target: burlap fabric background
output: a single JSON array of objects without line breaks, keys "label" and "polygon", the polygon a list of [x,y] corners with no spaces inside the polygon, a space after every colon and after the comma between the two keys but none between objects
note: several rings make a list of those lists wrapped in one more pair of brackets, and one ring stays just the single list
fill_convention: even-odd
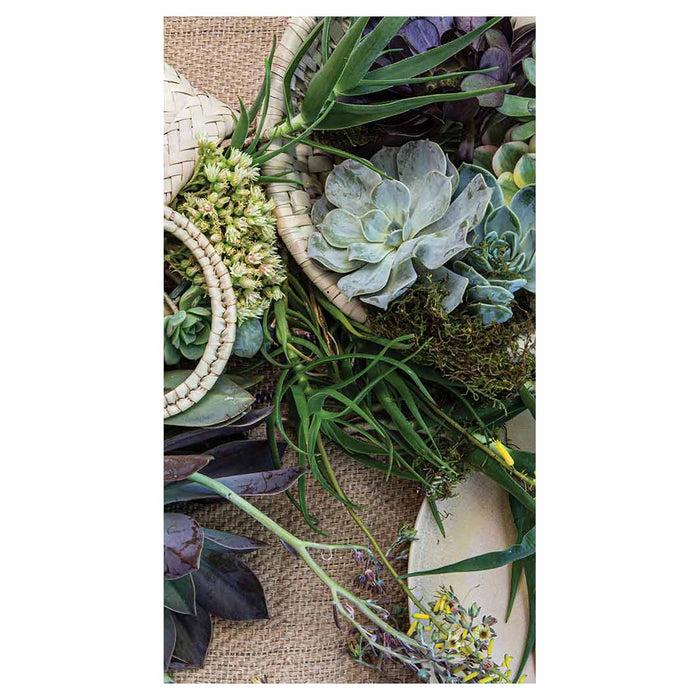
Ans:
[{"label": "burlap fabric background", "polygon": [[[393,662],[379,673],[353,662],[346,653],[347,629],[340,631],[334,623],[328,590],[307,568],[284,551],[267,530],[228,504],[190,506],[188,511],[203,525],[251,536],[269,543],[269,547],[244,557],[264,586],[271,620],[253,622],[233,622],[214,618],[214,637],[203,670],[172,673],[177,683],[247,683],[254,675],[266,676],[269,683],[382,683],[415,682],[415,675]],[[253,100],[263,78],[263,60],[269,51],[274,33],[280,40],[287,20],[281,17],[181,17],[164,19],[164,58],[195,85],[215,95],[228,104],[237,105],[237,94],[248,104]],[[422,499],[409,483],[383,480],[382,475],[352,461],[340,451],[332,448],[328,449],[340,481],[353,501],[363,506],[362,516],[384,548],[393,540],[400,524],[412,524]],[[320,527],[328,534],[327,541],[364,543],[363,537],[343,508],[310,479],[308,498],[311,511],[321,519]],[[286,496],[255,499],[255,504],[291,532],[310,539],[315,537]],[[336,553],[330,561],[321,562],[331,576],[348,587],[359,570],[349,554]],[[288,449],[283,462],[292,465],[294,453]],[[393,587],[388,593],[398,602],[400,595]]]}]

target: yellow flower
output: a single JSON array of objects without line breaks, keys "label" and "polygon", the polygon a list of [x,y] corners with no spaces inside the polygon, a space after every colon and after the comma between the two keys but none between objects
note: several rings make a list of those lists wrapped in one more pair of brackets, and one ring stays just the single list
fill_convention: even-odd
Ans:
[{"label": "yellow flower", "polygon": [[491,632],[490,628],[484,625],[479,625],[473,629],[472,632],[475,638],[480,641],[484,642],[488,641],[491,637]]},{"label": "yellow flower", "polygon": [[478,675],[478,672],[472,672],[464,677],[462,680],[462,682],[466,682],[474,678]]},{"label": "yellow flower", "polygon": [[493,681],[495,679],[491,676],[489,676],[484,678],[483,678],[478,681],[477,682],[477,683],[481,683],[483,684],[488,683]]},{"label": "yellow flower", "polygon": [[502,458],[505,462],[507,466],[514,466],[514,461],[511,455],[507,449],[500,440],[497,440],[492,443],[492,447]]},{"label": "yellow flower", "polygon": [[510,668],[510,663],[512,660],[514,658],[506,653],[504,656],[503,666],[508,669]]}]

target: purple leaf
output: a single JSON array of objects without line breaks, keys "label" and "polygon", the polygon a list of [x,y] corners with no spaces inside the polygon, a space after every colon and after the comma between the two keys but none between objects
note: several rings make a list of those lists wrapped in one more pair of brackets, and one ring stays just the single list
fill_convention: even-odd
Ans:
[{"label": "purple leaf", "polygon": [[424,18],[418,18],[404,24],[399,33],[399,34],[406,42],[413,53],[418,54],[423,53],[434,47],[439,46],[441,33],[438,29],[432,22]]},{"label": "purple leaf", "polygon": [[487,17],[454,17],[454,25],[463,32],[467,34],[483,24],[487,21]]},{"label": "purple leaf", "polygon": [[[491,47],[485,51],[480,60],[480,68],[486,68],[497,67],[499,70],[484,74],[492,79],[498,84],[504,84],[508,82],[510,74],[511,68],[510,52],[497,47]],[[491,93],[491,95],[503,95],[503,92],[499,93]],[[466,76],[470,78],[476,76]]]},{"label": "purple leaf", "polygon": [[167,671],[170,666],[171,661],[176,641],[176,633],[175,622],[173,616],[168,609],[164,608],[164,671]]},{"label": "purple leaf", "polygon": [[[462,83],[462,90],[489,88],[501,84],[489,74],[473,74],[465,77]],[[499,107],[503,102],[505,96],[503,90],[478,96],[476,100],[481,107]]]},{"label": "purple leaf", "polygon": [[[286,469],[265,471],[248,474],[239,474],[231,476],[220,476],[216,478],[218,482],[233,491],[243,496],[249,496],[272,495],[280,493],[292,486],[306,470],[300,466]],[[222,498],[203,485],[192,482],[179,482],[167,486],[164,490],[164,500],[165,504],[195,500],[218,500]]]},{"label": "purple leaf", "polygon": [[427,17],[425,18],[434,24],[438,31],[441,38],[443,34],[453,28],[455,23],[455,18],[452,16],[445,16],[441,17]]},{"label": "purple leaf", "polygon": [[198,568],[203,546],[204,536],[201,526],[194,520],[185,514],[175,513],[164,513],[164,574],[166,579],[176,579],[186,575]]},{"label": "purple leaf", "polygon": [[[273,469],[274,466],[268,440],[236,440],[207,449],[206,454],[214,457],[214,461],[202,470],[202,474],[215,478],[263,471]],[[278,441],[278,449],[281,457],[286,447],[286,443]]]},{"label": "purple leaf", "polygon": [[170,482],[184,479],[188,476],[199,471],[209,463],[214,458],[208,455],[166,455],[164,458],[164,482]]},{"label": "purple leaf", "polygon": [[180,667],[176,660],[190,666],[199,667],[204,666],[204,661],[211,638],[211,621],[209,613],[202,605],[197,605],[197,613],[193,615],[182,615],[176,614],[172,615],[175,623],[176,637],[171,668]]},{"label": "purple leaf", "polygon": [[212,544],[227,550],[232,550],[240,554],[255,551],[265,546],[265,543],[236,534],[233,534],[211,529],[204,528],[205,543],[208,549]]},{"label": "purple leaf", "polygon": [[193,576],[195,582],[198,608],[199,606],[220,617],[235,620],[245,620],[268,619],[269,615],[262,586],[249,567],[233,553],[205,547],[199,570]]},{"label": "purple leaf", "polygon": [[469,119],[475,116],[478,111],[479,106],[479,102],[477,98],[472,98],[459,101],[445,103],[442,105],[444,120],[464,123]]},{"label": "purple leaf", "polygon": [[518,28],[515,33],[511,48],[512,56],[512,62],[513,66],[517,65],[525,58],[531,56],[532,50],[532,44],[536,37],[536,27],[534,23]]},{"label": "purple leaf", "polygon": [[[250,410],[241,418],[234,423],[226,426],[215,428],[204,428],[182,432],[166,439],[164,443],[164,452],[169,453],[192,447],[208,441],[236,435],[254,428],[268,417],[272,411],[272,407]],[[204,451],[204,449],[190,451]]]}]

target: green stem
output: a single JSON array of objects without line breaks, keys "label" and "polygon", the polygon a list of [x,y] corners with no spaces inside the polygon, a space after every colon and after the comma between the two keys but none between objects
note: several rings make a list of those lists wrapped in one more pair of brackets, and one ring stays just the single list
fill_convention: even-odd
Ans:
[{"label": "green stem", "polygon": [[499,464],[508,472],[534,487],[536,483],[535,480],[516,469],[507,465],[505,461],[498,455],[487,447],[446,413],[436,406],[429,407],[453,428],[463,435],[478,448]]},{"label": "green stem", "polygon": [[[384,565],[406,594],[422,612],[430,616],[433,623],[437,627],[443,632],[445,631],[440,625],[440,623],[429,609],[423,605],[399,576],[371,532],[353,508],[346,505],[346,509],[355,522],[365,535],[371,544],[374,550]],[[337,479],[337,477],[331,464],[320,436],[320,434],[317,439],[317,444],[325,470],[331,483],[341,496],[347,501],[348,499]]]},{"label": "green stem", "polygon": [[[293,549],[319,579],[331,590],[338,609],[342,611],[342,607],[338,601],[338,596],[342,596],[360,610],[363,615],[378,627],[394,637],[400,639],[410,646],[422,648],[418,642],[392,627],[383,620],[362,600],[335,582],[314,559],[309,552],[308,548],[329,549],[351,548],[351,545],[323,545],[318,543],[301,540],[283,528],[265,514],[239,495],[216,480],[199,473],[195,473],[186,478],[191,481],[202,485],[231,502],[260,523]],[[362,547],[352,547],[359,549],[368,550]]]}]

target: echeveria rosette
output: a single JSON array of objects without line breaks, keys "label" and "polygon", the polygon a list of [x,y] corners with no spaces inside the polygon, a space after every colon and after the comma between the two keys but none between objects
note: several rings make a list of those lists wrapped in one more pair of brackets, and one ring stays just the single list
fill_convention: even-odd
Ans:
[{"label": "echeveria rosette", "polygon": [[518,141],[510,141],[497,148],[493,146],[483,146],[476,149],[474,156],[474,163],[488,170],[496,176],[506,204],[510,204],[512,198],[521,188],[536,184],[536,141],[534,135],[529,143]]},{"label": "echeveria rosette", "polygon": [[479,173],[461,189],[458,172],[437,144],[423,140],[409,142],[400,147],[384,147],[371,159],[373,165],[392,179],[388,179],[356,161],[346,160],[333,170],[326,181],[325,194],[314,206],[312,218],[319,228],[309,238],[308,251],[310,258],[328,269],[343,275],[336,284],[348,298],[358,297],[365,303],[386,309],[389,303],[406,291],[417,279],[441,268],[468,248],[467,235],[484,217],[492,192]]},{"label": "echeveria rosette", "polygon": [[191,360],[199,359],[203,353],[210,334],[210,323],[211,313],[210,309],[199,305],[201,301],[207,302],[205,292],[194,284],[182,295],[177,312],[164,317],[164,356],[166,364],[171,365],[178,363],[184,357]]},{"label": "echeveria rosette", "polygon": [[486,216],[469,237],[470,247],[464,259],[456,261],[432,277],[436,281],[443,281],[449,291],[444,303],[448,312],[465,302],[467,313],[480,316],[484,325],[507,322],[512,316],[511,306],[516,292],[523,289],[534,294],[536,290],[535,276],[536,268],[536,242],[535,219],[536,189],[534,185],[524,187],[513,196],[508,206],[505,202],[505,194],[492,174],[477,166],[464,164],[460,168],[460,183],[469,182],[477,175],[481,175],[493,191]]}]

